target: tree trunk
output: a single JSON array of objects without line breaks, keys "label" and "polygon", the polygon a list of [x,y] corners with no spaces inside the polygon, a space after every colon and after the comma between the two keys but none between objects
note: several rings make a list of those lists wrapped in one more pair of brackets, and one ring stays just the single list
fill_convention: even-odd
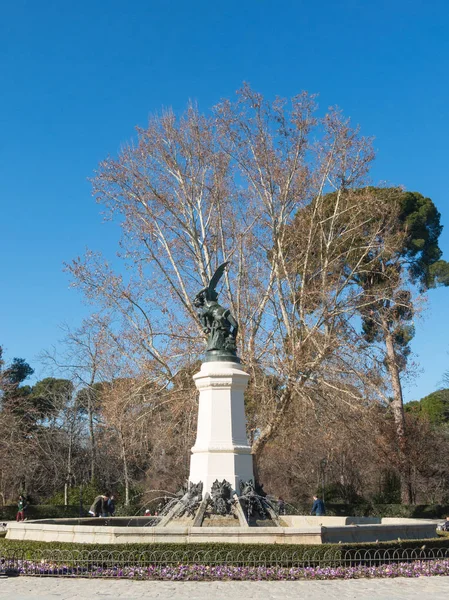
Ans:
[{"label": "tree trunk", "polygon": [[69,443],[67,463],[67,470],[66,481],[64,487],[64,505],[67,506],[68,504],[68,489],[72,475],[72,467],[71,463],[72,457],[72,445],[73,435],[71,427],[69,438]]},{"label": "tree trunk", "polygon": [[92,391],[90,386],[88,393],[88,412],[89,430],[91,446],[91,472],[90,477],[92,483],[95,479],[96,465],[96,453],[95,436],[93,416],[93,412]]},{"label": "tree trunk", "polygon": [[399,467],[399,473],[401,485],[401,503],[408,504],[412,503],[413,496],[411,486],[411,482],[410,465],[408,460],[406,428],[405,423],[402,388],[395,350],[393,337],[387,323],[383,323],[387,355],[387,367],[390,375],[393,392],[393,398],[391,405],[395,422],[398,445]]},{"label": "tree trunk", "polygon": [[124,440],[122,433],[120,433],[121,447],[123,466],[124,479],[125,491],[125,503],[124,501],[125,506],[129,506],[129,478],[127,461],[125,445]]}]

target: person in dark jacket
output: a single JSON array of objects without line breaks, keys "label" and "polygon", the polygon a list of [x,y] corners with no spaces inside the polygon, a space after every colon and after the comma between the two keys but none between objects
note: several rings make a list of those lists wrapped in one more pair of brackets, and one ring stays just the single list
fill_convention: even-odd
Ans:
[{"label": "person in dark jacket", "polygon": [[99,495],[95,498],[93,503],[88,512],[91,516],[97,517],[106,515],[107,511],[107,503],[111,495],[107,492],[106,494]]},{"label": "person in dark jacket", "polygon": [[315,514],[317,516],[322,516],[326,514],[324,503],[318,496],[314,495],[313,498],[314,501],[312,506],[311,515]]},{"label": "person in dark jacket", "polygon": [[108,500],[106,504],[106,514],[103,516],[114,516],[115,510],[115,500],[113,495],[111,495]]}]

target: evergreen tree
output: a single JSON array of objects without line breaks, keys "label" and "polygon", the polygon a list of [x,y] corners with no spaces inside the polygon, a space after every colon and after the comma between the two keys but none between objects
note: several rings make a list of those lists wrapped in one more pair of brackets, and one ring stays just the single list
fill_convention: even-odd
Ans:
[{"label": "evergreen tree", "polygon": [[397,242],[390,247],[386,243],[379,252],[376,269],[371,268],[358,279],[358,283],[363,287],[364,295],[360,312],[363,319],[363,335],[369,343],[380,342],[385,346],[385,365],[390,377],[393,394],[393,398],[390,405],[395,419],[397,433],[402,496],[403,502],[411,502],[410,476],[407,455],[407,440],[405,426],[401,373],[405,368],[410,349],[409,344],[414,334],[413,320],[414,312],[412,291],[414,286],[422,293],[430,288],[449,284],[449,264],[441,258],[442,252],[439,246],[439,237],[441,233],[440,214],[431,199],[416,192],[406,192],[399,188],[367,188],[381,202],[388,201],[397,212],[396,224],[390,234]]}]

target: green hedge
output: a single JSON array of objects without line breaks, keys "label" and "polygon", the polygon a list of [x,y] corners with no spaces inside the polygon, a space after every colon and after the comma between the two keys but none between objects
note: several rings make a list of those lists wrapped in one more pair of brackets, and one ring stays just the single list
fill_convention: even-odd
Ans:
[{"label": "green hedge", "polygon": [[[367,516],[407,518],[419,518],[442,519],[449,514],[449,504],[439,505],[414,505],[392,504],[375,504],[371,503],[349,504],[326,503],[326,512],[328,516]],[[310,514],[310,506],[306,506],[301,504],[292,504],[288,512],[291,514]]]},{"label": "green hedge", "polygon": [[422,505],[380,504],[373,504],[371,510],[370,515],[376,516],[387,517],[423,518],[434,519],[439,519],[449,515],[449,505]]},{"label": "green hedge", "polygon": [[[449,504],[443,505],[412,505],[390,504],[373,504],[369,503],[355,504],[346,504],[326,503],[327,516],[368,516],[442,519],[449,514]],[[80,505],[42,505],[28,505],[26,516],[29,519],[61,518],[80,517]],[[17,512],[17,505],[0,507],[0,521],[14,520]],[[293,508],[290,504],[289,514],[310,514],[310,506],[296,504]],[[118,506],[116,515],[131,516],[136,514],[135,508]],[[83,516],[87,515],[86,509],[83,509]]]},{"label": "green hedge", "polygon": [[143,560],[149,554],[155,562],[163,562],[167,564],[190,563],[222,564],[226,562],[234,564],[247,563],[251,556],[260,557],[264,554],[269,554],[273,561],[284,561],[288,564],[293,559],[300,560],[308,554],[317,559],[339,559],[342,551],[342,545],[329,544],[305,546],[298,545],[254,544],[224,544],[220,543],[200,544],[180,544],[172,543],[150,544],[79,544],[56,542],[38,542],[0,539],[0,554],[13,554],[32,560],[42,551],[76,551],[80,560],[88,556],[92,559],[92,553],[105,554],[109,560],[119,560],[123,562],[125,553],[130,564]]},{"label": "green hedge", "polygon": [[167,564],[243,564],[247,564],[253,561],[262,560],[285,566],[307,560],[312,562],[337,561],[344,557],[347,559],[361,551],[367,552],[371,555],[380,550],[403,548],[449,548],[449,538],[442,537],[428,540],[411,540],[374,543],[305,545],[279,544],[224,544],[220,543],[196,544],[79,544],[56,542],[38,542],[0,539],[0,555],[39,560],[43,551],[76,551],[78,560],[92,558],[92,553],[98,553],[98,560],[106,556],[108,561],[115,560],[132,564],[142,561],[151,554],[151,561]]},{"label": "green hedge", "polygon": [[[79,505],[58,506],[59,505],[28,505],[25,512],[26,519],[34,519],[57,518],[80,517],[80,509]],[[15,520],[17,512],[17,505],[11,505],[0,508],[0,520],[6,521]],[[83,510],[83,517],[87,513]]]}]

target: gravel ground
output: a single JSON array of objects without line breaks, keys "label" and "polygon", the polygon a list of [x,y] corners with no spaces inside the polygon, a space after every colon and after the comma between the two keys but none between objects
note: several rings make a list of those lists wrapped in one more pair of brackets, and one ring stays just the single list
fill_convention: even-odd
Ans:
[{"label": "gravel ground", "polygon": [[198,600],[227,600],[231,598],[249,600],[344,600],[394,600],[398,599],[417,600],[447,600],[449,596],[449,577],[424,577],[413,579],[400,578],[383,580],[379,579],[367,579],[332,581],[266,582],[171,582],[149,581],[99,580],[53,578],[12,577],[7,579],[0,579],[0,598],[8,598],[12,600],[55,599],[117,598],[133,600],[143,598],[149,599]]}]

